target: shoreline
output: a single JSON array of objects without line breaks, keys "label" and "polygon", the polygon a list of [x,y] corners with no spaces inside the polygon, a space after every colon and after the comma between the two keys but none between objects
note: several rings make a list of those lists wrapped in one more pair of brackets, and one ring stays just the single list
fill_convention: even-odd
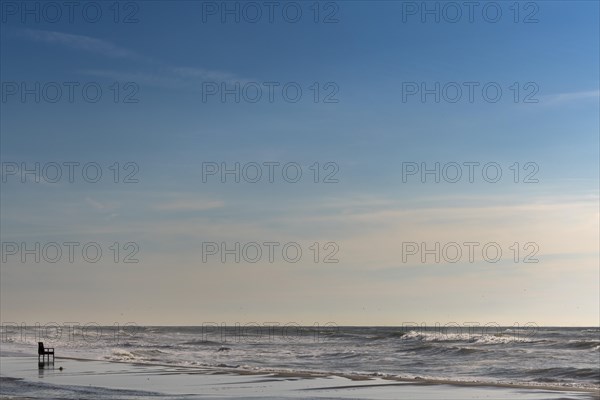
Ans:
[{"label": "shoreline", "polygon": [[[171,364],[128,361],[87,359],[78,357],[68,357],[62,356],[55,359],[60,359],[82,361],[94,361],[141,366],[155,366],[188,369],[199,373],[206,372],[216,374],[233,374],[242,376],[253,375],[266,375],[285,378],[317,378],[338,377],[347,379],[351,381],[365,381],[378,379],[397,382],[404,384],[427,385],[443,385],[489,387],[494,387],[559,391],[577,391],[595,393],[600,397],[600,389],[561,385],[516,383],[506,382],[495,382],[442,379],[424,378],[418,377],[414,378],[387,376],[357,373],[353,374],[338,372],[300,371],[288,371],[281,369],[272,369],[266,368],[254,371],[249,369],[230,367],[196,366],[177,365]],[[394,385],[393,382],[388,385]]]},{"label": "shoreline", "polygon": [[[8,356],[0,355],[2,366],[1,378],[5,384],[7,379],[14,379],[9,383],[16,388],[29,385],[57,385],[50,390],[66,390],[77,391],[92,387],[99,393],[109,390],[123,391],[116,397],[147,398],[156,397],[158,392],[167,397],[182,395],[192,399],[200,393],[206,399],[206,393],[216,395],[222,392],[236,392],[230,398],[253,398],[264,389],[275,398],[296,398],[301,393],[311,393],[312,398],[318,398],[325,394],[338,396],[326,398],[348,398],[349,393],[364,392],[360,394],[361,398],[387,399],[410,392],[409,398],[422,399],[443,399],[456,392],[457,400],[463,396],[478,398],[495,394],[492,398],[547,399],[600,399],[600,390],[548,385],[532,385],[513,383],[472,382],[434,379],[412,379],[397,377],[385,377],[360,374],[334,374],[306,371],[291,372],[279,371],[255,371],[244,369],[143,363],[112,360],[97,360],[74,357],[57,357],[54,366],[47,365],[44,369],[38,370],[36,356],[21,354]],[[4,393],[3,389],[0,393],[1,399],[40,398],[36,397],[19,397],[17,393]],[[234,388],[247,385],[248,393],[237,393]],[[191,392],[182,393],[180,387],[196,388]],[[147,382],[153,382],[153,386],[148,386]],[[66,367],[59,372],[59,367]]]}]

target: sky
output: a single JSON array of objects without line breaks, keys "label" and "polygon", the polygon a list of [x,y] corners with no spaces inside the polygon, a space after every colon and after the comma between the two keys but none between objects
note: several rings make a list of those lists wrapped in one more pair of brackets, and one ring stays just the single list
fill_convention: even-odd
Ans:
[{"label": "sky", "polygon": [[477,2],[471,11],[462,2],[308,1],[265,3],[180,1],[76,2],[73,10],[61,3],[0,1],[0,76],[2,83],[0,121],[0,231],[2,244],[0,307],[2,323],[93,322],[102,324],[185,325],[279,322],[304,324],[377,325],[468,323],[511,325],[596,326],[600,324],[599,215],[599,14],[598,1]]}]

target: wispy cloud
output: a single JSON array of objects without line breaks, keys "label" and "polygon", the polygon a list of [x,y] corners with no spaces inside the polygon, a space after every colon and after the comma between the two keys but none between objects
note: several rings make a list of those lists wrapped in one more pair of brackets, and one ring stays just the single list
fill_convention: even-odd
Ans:
[{"label": "wispy cloud", "polygon": [[113,44],[107,41],[87,36],[70,34],[53,31],[48,31],[27,29],[22,32],[24,36],[34,41],[59,45],[65,46],[70,48],[113,58],[140,59],[144,59],[144,57],[130,50]]},{"label": "wispy cloud", "polygon": [[560,105],[579,101],[586,100],[600,99],[600,90],[592,90],[590,91],[586,91],[563,93],[555,94],[543,96],[541,99],[541,103],[548,105]]},{"label": "wispy cloud", "polygon": [[132,71],[121,71],[109,69],[87,69],[83,70],[79,70],[78,72],[85,75],[94,77],[126,82],[135,82],[141,85],[169,89],[188,89],[184,82],[172,76],[169,76],[159,71],[154,72]]},{"label": "wispy cloud", "polygon": [[228,84],[232,84],[239,81],[241,85],[249,80],[243,79],[237,79],[235,74],[226,72],[205,70],[190,68],[183,68],[187,71],[183,73],[181,68],[158,68],[151,72],[141,71],[133,71],[131,72],[108,69],[88,69],[78,71],[83,74],[96,77],[112,79],[120,81],[129,81],[139,83],[137,84],[167,89],[201,91],[203,82],[223,82]]},{"label": "wispy cloud", "polygon": [[112,211],[118,208],[118,204],[114,202],[102,202],[92,198],[93,197],[86,197],[85,200],[86,203],[96,210],[101,211]]},{"label": "wispy cloud", "polygon": [[106,208],[106,206],[100,202],[97,201],[89,197],[86,197],[85,201],[94,208],[98,210],[102,210]]},{"label": "wispy cloud", "polygon": [[200,68],[186,67],[175,67],[170,69],[173,74],[182,78],[183,79],[189,79],[207,81],[228,81],[239,80],[239,78],[234,74],[228,72],[213,70],[209,70]]},{"label": "wispy cloud", "polygon": [[203,211],[218,208],[224,207],[224,202],[219,200],[212,200],[197,198],[199,199],[191,199],[178,199],[155,205],[153,208],[160,211]]},{"label": "wispy cloud", "polygon": [[108,220],[113,220],[121,215],[115,211],[120,208],[119,203],[115,202],[107,202],[99,201],[91,197],[86,197],[85,202],[101,215],[103,219]]},{"label": "wispy cloud", "polygon": [[53,31],[27,29],[20,32],[21,36],[34,41],[57,45],[80,51],[91,53],[111,58],[119,58],[134,61],[144,61],[133,71],[129,71],[106,69],[79,70],[82,74],[124,81],[131,81],[155,87],[182,90],[200,90],[203,82],[221,82],[232,84],[236,82],[245,83],[251,80],[242,78],[231,72],[194,67],[185,67],[168,65],[125,48],[104,40],[82,35],[69,34]]}]

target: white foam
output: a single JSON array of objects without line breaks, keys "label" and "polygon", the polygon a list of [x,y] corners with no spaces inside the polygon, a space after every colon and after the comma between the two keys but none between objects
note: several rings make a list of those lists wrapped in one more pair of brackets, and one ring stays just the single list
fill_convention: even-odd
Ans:
[{"label": "white foam", "polygon": [[461,342],[485,344],[499,344],[519,342],[522,343],[532,343],[536,341],[534,339],[521,337],[517,335],[500,335],[478,334],[467,334],[435,332],[423,332],[411,331],[401,337],[402,340],[418,340],[426,342]]}]

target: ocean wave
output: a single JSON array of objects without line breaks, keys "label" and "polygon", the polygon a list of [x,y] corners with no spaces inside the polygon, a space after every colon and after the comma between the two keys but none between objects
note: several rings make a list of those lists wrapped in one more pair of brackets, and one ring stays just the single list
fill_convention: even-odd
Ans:
[{"label": "ocean wave", "polygon": [[526,370],[526,373],[537,378],[535,380],[543,380],[546,382],[552,381],[559,382],[566,378],[597,380],[600,384],[600,369],[567,367],[554,367],[550,368],[543,368]]},{"label": "ocean wave", "polygon": [[368,339],[373,340],[381,340],[399,338],[403,337],[408,332],[400,331],[397,331],[393,332],[385,333],[368,337]]},{"label": "ocean wave", "polygon": [[583,349],[597,349],[600,345],[600,340],[592,339],[594,340],[569,340],[565,345],[566,348]]},{"label": "ocean wave", "polygon": [[456,354],[461,355],[470,355],[472,354],[485,352],[486,350],[480,348],[466,347],[454,347],[450,349],[456,353]]},{"label": "ocean wave", "polygon": [[104,360],[115,361],[140,361],[163,362],[168,360],[171,354],[165,352],[155,348],[140,349],[132,350],[131,351],[119,348],[111,350],[110,354],[104,356]]},{"label": "ocean wave", "polygon": [[112,350],[111,354],[105,356],[106,361],[107,360],[114,361],[130,361],[139,360],[139,358],[137,357],[132,353],[126,350],[119,349],[115,349],[113,350]]},{"label": "ocean wave", "polygon": [[179,343],[180,345],[195,346],[214,346],[223,344],[221,342],[206,340],[190,340],[192,341],[188,341]]},{"label": "ocean wave", "polygon": [[466,356],[476,354],[482,354],[489,351],[482,347],[460,346],[445,345],[441,343],[437,343],[433,341],[419,341],[417,345],[409,348],[398,349],[395,353],[403,353],[408,352],[416,355],[420,354],[428,356],[436,355],[461,356]]},{"label": "ocean wave", "polygon": [[438,332],[434,333],[428,332],[423,332],[411,331],[401,337],[401,340],[415,340],[427,342],[463,342],[481,344],[490,344],[488,345],[515,343],[532,343],[540,341],[512,335],[494,335],[484,334],[478,335],[472,334],[446,333]]}]

